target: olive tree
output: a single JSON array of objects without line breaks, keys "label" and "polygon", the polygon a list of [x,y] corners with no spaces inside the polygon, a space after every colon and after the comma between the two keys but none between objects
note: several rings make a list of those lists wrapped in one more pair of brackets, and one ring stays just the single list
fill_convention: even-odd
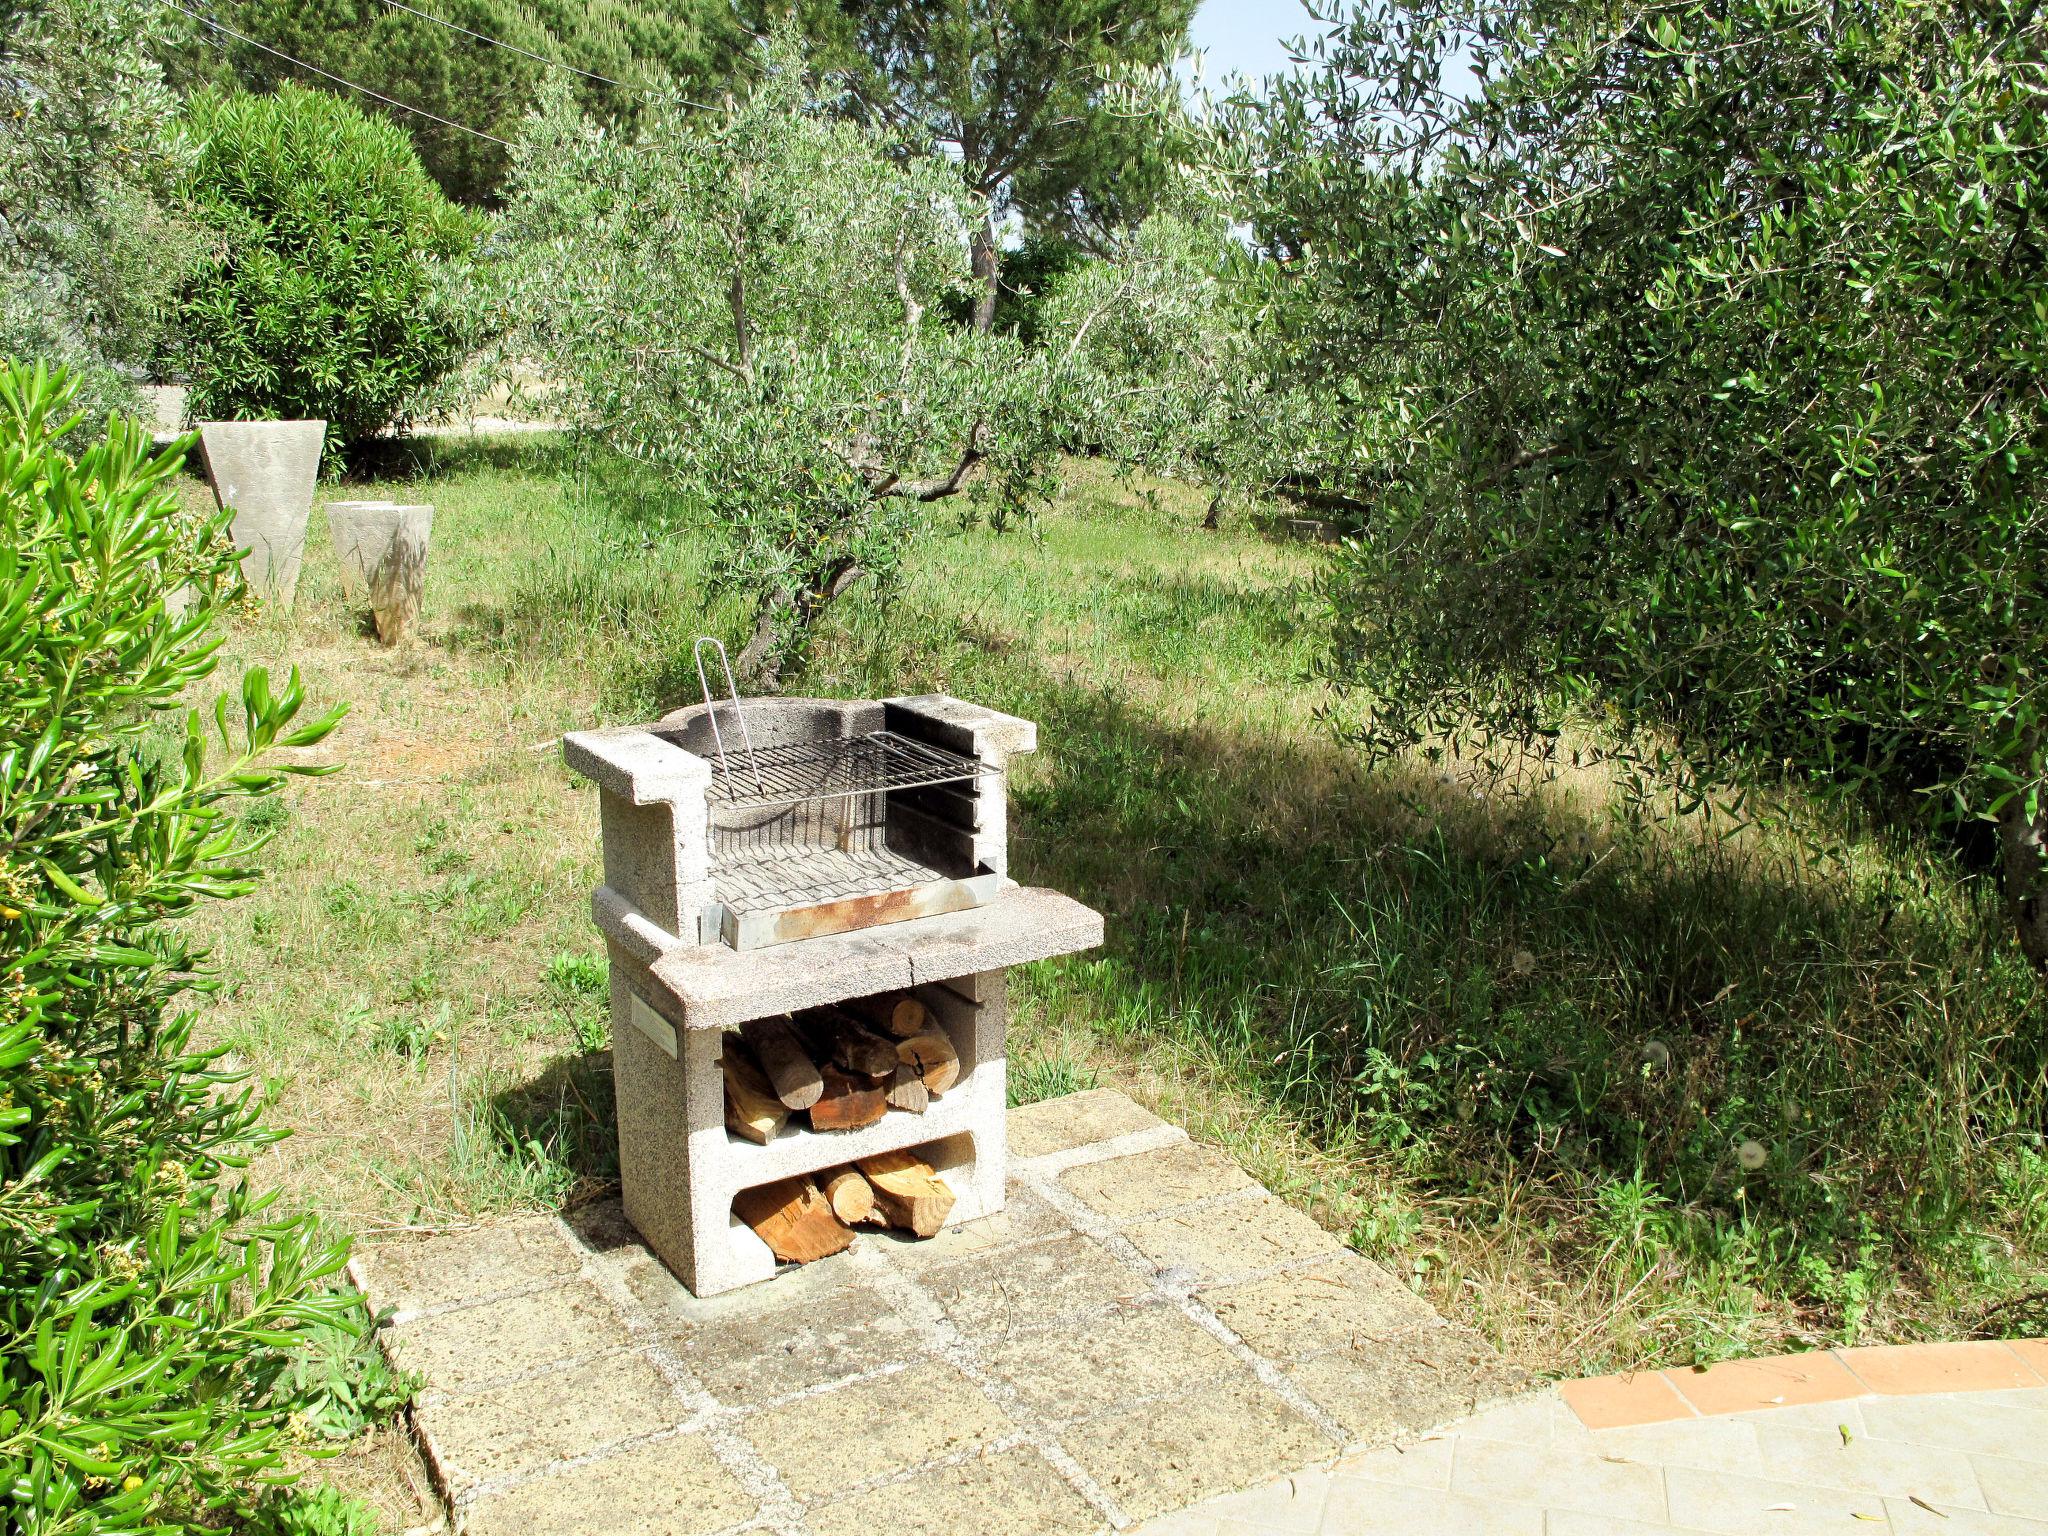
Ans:
[{"label": "olive tree", "polygon": [[192,154],[158,60],[182,32],[183,17],[150,0],[25,0],[0,8],[0,351],[67,362],[80,406],[94,419],[133,399],[125,375],[151,362],[161,343],[174,290],[199,248],[196,232],[177,210],[176,182]]},{"label": "olive tree", "polygon": [[963,493],[1012,509],[1042,491],[1054,442],[1046,423],[1043,372],[1013,339],[967,333],[940,320],[938,300],[967,283],[971,205],[955,170],[943,160],[896,155],[881,134],[828,111],[786,37],[765,46],[758,89],[714,113],[657,107],[630,143],[588,124],[558,95],[530,124],[516,155],[502,236],[499,302],[560,385],[576,422],[615,450],[658,469],[692,500],[718,534],[714,581],[753,600],[756,625],[739,661],[750,682],[769,686],[803,649],[817,616],[860,579],[889,582],[932,503]]},{"label": "olive tree", "polygon": [[1273,489],[1312,463],[1306,452],[1321,416],[1311,396],[1284,367],[1239,279],[1244,257],[1222,209],[1184,188],[1169,205],[1111,243],[1106,256],[1083,262],[1056,282],[1039,315],[1040,339],[1063,386],[1071,430],[1078,440],[1127,464],[1201,483],[1212,493],[1206,525],[1215,528],[1226,505]]},{"label": "olive tree", "polygon": [[[1362,444],[1359,479],[1376,510],[1331,587],[1341,617],[1338,676],[1360,702],[1363,738],[1382,751],[1470,726],[1542,750],[1570,708],[1592,704],[1631,754],[1702,788],[1780,781],[1997,825],[2011,910],[2026,954],[2048,966],[2048,482],[2048,243],[2035,211],[2048,183],[2048,22],[2028,0],[1663,0],[1612,7],[1553,0],[1504,8],[1484,0],[1375,0],[1346,14],[1327,41],[1328,68],[1226,124],[1226,145],[1256,198],[1264,282],[1304,293],[1302,341]],[[1483,87],[1467,102],[1442,89],[1446,60],[1476,60]]]}]

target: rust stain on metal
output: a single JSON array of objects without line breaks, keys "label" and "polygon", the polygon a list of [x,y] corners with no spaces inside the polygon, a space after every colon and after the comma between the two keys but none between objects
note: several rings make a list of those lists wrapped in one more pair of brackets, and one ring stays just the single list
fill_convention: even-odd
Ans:
[{"label": "rust stain on metal", "polygon": [[829,935],[966,909],[979,904],[975,894],[955,881],[943,881],[907,889],[843,899],[787,911],[777,915],[774,931],[776,943]]}]

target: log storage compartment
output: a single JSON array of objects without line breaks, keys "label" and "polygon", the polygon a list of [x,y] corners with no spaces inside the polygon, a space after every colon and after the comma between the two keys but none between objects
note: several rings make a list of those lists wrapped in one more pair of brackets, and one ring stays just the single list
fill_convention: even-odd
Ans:
[{"label": "log storage compartment", "polygon": [[874,701],[735,699],[678,710],[652,725],[569,734],[564,759],[599,785],[605,876],[591,907],[609,948],[623,1199],[627,1215],[653,1248],[700,1297],[772,1276],[779,1261],[820,1257],[852,1240],[849,1229],[889,1225],[922,1235],[999,1211],[1004,1200],[1005,968],[1100,943],[1101,917],[1060,893],[1017,886],[1006,874],[1005,777],[1009,757],[1035,749],[1034,725],[941,694]]}]

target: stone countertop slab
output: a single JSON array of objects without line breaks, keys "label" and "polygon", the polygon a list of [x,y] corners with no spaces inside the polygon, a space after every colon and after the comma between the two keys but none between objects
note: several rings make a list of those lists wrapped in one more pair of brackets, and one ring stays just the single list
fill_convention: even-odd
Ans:
[{"label": "stone countertop slab", "polygon": [[[681,1029],[715,1029],[847,998],[994,970],[1100,945],[1104,933],[1100,913],[1049,889],[1017,887],[978,908],[750,951],[736,951],[719,944],[673,945],[652,959],[648,971],[662,993],[647,1000]],[[610,933],[614,907],[600,902],[595,909],[610,935],[623,943],[644,944],[645,931]]]}]

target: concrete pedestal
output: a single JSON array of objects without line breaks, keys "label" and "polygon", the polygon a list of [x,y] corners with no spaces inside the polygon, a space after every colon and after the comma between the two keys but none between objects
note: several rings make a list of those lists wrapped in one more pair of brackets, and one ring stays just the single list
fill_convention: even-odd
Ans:
[{"label": "concrete pedestal", "polygon": [[243,569],[251,589],[262,599],[289,607],[294,597],[324,441],[325,421],[204,422],[198,425],[208,473],[218,504],[233,511],[232,536],[244,552]]}]

